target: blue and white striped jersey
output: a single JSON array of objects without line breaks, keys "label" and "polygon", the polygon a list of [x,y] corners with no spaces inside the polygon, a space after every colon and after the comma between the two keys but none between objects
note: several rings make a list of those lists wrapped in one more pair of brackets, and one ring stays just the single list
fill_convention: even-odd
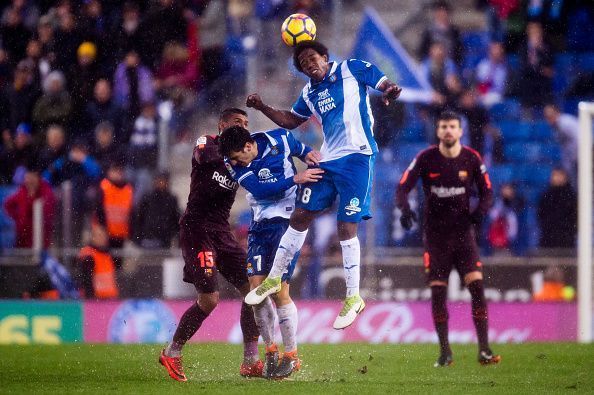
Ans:
[{"label": "blue and white striped jersey", "polygon": [[303,89],[301,95],[294,104],[291,111],[302,118],[308,118],[315,115],[321,123],[324,135],[324,141],[321,149],[322,161],[328,161],[337,159],[353,153],[361,153],[369,156],[378,151],[376,142],[373,137],[373,125],[374,121],[370,106],[368,91],[369,86],[376,90],[387,77],[373,64],[355,59],[339,62],[332,62],[325,78],[321,82],[310,81]]},{"label": "blue and white striped jersey", "polygon": [[233,166],[225,159],[227,168],[232,176],[248,191],[247,198],[253,213],[253,220],[257,222],[262,220],[277,217],[289,218],[295,207],[297,186],[292,179],[296,172],[292,157],[297,157],[302,160],[312,149],[298,141],[288,130],[278,128],[273,130],[253,133],[252,137],[257,145],[258,153],[255,159],[247,166]]}]

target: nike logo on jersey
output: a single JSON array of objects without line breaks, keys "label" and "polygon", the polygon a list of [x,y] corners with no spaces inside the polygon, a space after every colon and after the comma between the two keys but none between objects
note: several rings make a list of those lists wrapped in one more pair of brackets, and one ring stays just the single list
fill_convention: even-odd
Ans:
[{"label": "nike logo on jersey", "polygon": [[433,179],[434,178],[436,178],[440,176],[440,173],[429,173],[429,177]]}]

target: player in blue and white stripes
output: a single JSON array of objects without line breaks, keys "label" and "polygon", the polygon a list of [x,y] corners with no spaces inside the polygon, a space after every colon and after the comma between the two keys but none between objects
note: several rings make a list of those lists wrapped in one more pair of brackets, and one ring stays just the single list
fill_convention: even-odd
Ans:
[{"label": "player in blue and white stripes", "polygon": [[267,296],[280,290],[281,278],[295,255],[302,247],[309,225],[320,212],[333,204],[337,194],[339,198],[338,221],[338,234],[342,248],[347,294],[341,311],[334,322],[334,329],[343,329],[350,325],[365,306],[359,294],[360,270],[360,246],[357,234],[358,224],[361,220],[371,218],[370,207],[374,160],[378,150],[373,135],[373,117],[370,107],[368,91],[370,87],[382,92],[385,105],[399,96],[401,89],[387,78],[376,66],[364,61],[353,59],[340,62],[328,62],[328,49],[317,41],[305,41],[296,46],[293,56],[295,67],[310,79],[290,111],[274,109],[263,102],[259,95],[253,94],[247,97],[247,106],[259,110],[279,126],[292,130],[313,116],[321,122],[324,136],[319,167],[324,170],[324,176],[318,183],[304,184],[297,201],[297,207],[290,220],[290,226],[282,238],[270,273],[260,286],[249,293],[245,299],[246,303],[254,305],[261,303]]},{"label": "player in blue and white stripes", "polygon": [[[321,154],[295,139],[291,132],[284,129],[277,129],[250,134],[249,131],[239,126],[235,126],[222,131],[219,148],[231,176],[248,191],[247,199],[252,209],[252,219],[248,235],[248,254],[247,273],[251,289],[257,288],[270,272],[279,242],[289,226],[289,218],[295,208],[297,184],[314,183],[322,178],[323,169],[311,168],[298,173],[293,162],[293,158],[298,158],[309,165],[317,165]],[[297,308],[289,296],[289,284],[297,259],[296,254],[282,277],[280,292],[265,298],[263,302],[253,307],[256,322],[266,347],[264,373],[264,377],[278,379],[287,377],[300,368],[301,361],[298,357],[296,340],[298,320]],[[279,352],[274,340],[275,315],[277,315],[284,348],[283,356],[279,363]],[[272,302],[271,297],[276,307],[276,314]]]}]

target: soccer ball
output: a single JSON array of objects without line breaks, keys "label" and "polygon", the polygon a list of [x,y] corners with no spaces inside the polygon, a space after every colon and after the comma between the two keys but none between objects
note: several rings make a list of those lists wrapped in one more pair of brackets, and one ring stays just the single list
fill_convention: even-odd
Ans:
[{"label": "soccer ball", "polygon": [[299,42],[313,40],[316,38],[316,26],[313,20],[308,16],[304,14],[293,14],[286,18],[282,25],[281,34],[282,39],[285,44],[291,47],[296,46]]}]

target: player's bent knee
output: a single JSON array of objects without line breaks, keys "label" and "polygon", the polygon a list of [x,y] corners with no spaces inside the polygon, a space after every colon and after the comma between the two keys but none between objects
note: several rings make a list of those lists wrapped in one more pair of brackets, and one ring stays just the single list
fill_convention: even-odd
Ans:
[{"label": "player's bent knee", "polygon": [[468,285],[473,282],[478,280],[482,280],[483,278],[482,272],[478,271],[472,271],[474,272],[467,273],[464,277],[464,281],[465,285]]},{"label": "player's bent knee", "polygon": [[358,223],[351,222],[347,222],[339,221],[337,224],[337,230],[338,236],[341,241],[348,240],[353,239],[351,238],[357,237],[358,227]]},{"label": "player's bent knee", "polygon": [[212,293],[206,293],[200,295],[197,302],[199,306],[205,313],[209,313],[213,311],[216,307],[219,301],[219,292],[214,292]]},{"label": "player's bent knee", "polygon": [[289,291],[289,285],[287,282],[283,282],[281,286],[281,291],[276,294],[271,295],[272,298],[276,306],[279,307],[288,304],[292,302]]},{"label": "player's bent knee", "polygon": [[438,287],[436,286],[446,287],[448,286],[447,282],[443,281],[431,281],[429,284],[430,287]]},{"label": "player's bent knee", "polygon": [[310,211],[301,208],[297,208],[293,213],[290,218],[290,226],[294,229],[298,231],[302,232],[308,229],[312,221],[315,219],[319,212]]},{"label": "player's bent knee", "polygon": [[265,278],[265,276],[257,275],[256,275],[248,278],[249,282],[250,290],[254,289],[260,285],[263,281]]}]

